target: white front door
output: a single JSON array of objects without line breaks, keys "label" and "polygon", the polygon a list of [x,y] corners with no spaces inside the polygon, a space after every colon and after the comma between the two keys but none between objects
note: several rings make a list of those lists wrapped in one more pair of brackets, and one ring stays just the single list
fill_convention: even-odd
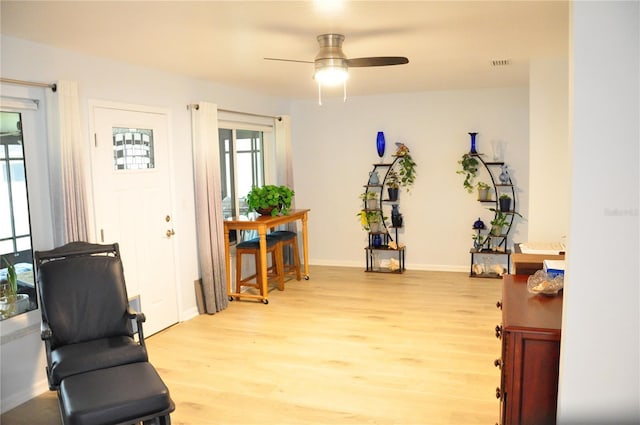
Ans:
[{"label": "white front door", "polygon": [[173,244],[173,229],[168,131],[169,116],[166,111],[114,104],[93,104],[92,109],[94,139],[92,154],[93,191],[97,239],[99,243],[119,243],[129,297],[140,295],[140,308],[147,318],[144,328],[145,334],[151,335],[178,322],[177,290]]}]

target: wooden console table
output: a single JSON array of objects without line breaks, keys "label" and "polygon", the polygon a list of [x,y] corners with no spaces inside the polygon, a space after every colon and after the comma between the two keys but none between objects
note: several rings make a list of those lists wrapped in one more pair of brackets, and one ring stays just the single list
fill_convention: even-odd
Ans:
[{"label": "wooden console table", "polygon": [[[255,217],[239,216],[229,218],[224,221],[224,232],[226,272],[228,294],[230,299],[243,297],[260,299],[266,304],[268,303],[267,296],[268,291],[267,270],[266,235],[268,230],[287,223],[294,222],[298,220],[302,221],[302,235],[304,266],[304,279],[309,280],[308,260],[307,219],[307,213],[311,210],[307,209],[290,210],[287,215],[275,216],[259,216]],[[230,243],[229,234],[230,230],[255,230],[259,233],[260,242],[261,270],[255,272],[260,274],[261,278],[262,286],[260,290],[260,295],[256,295],[236,292],[232,292]]]},{"label": "wooden console table", "polygon": [[501,425],[556,425],[556,419],[561,329],[563,300],[562,292],[556,296],[548,296],[529,293],[527,289],[527,276],[504,275],[502,299],[497,305],[502,311],[502,323],[496,327],[496,336],[502,340],[502,356],[494,362],[501,370],[501,385],[496,390],[496,396],[501,401]]}]

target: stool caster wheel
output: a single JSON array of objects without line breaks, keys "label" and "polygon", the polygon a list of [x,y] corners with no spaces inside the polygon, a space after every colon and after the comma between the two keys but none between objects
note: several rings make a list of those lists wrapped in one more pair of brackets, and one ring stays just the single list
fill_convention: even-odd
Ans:
[{"label": "stool caster wheel", "polygon": [[233,296],[229,296],[228,299],[230,301],[234,301],[234,297]]},{"label": "stool caster wheel", "polygon": [[310,278],[310,276],[309,275],[305,275],[304,278],[305,280],[309,280]]},{"label": "stool caster wheel", "polygon": [[268,299],[263,299],[263,302],[265,305],[269,303]]}]

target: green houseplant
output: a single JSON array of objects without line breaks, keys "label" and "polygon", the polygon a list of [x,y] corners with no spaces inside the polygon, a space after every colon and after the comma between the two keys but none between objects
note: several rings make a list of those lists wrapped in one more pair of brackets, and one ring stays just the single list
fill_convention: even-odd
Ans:
[{"label": "green houseplant", "polygon": [[389,201],[395,201],[398,199],[398,195],[400,186],[400,178],[397,172],[392,168],[387,174],[385,181],[387,188],[389,199]]},{"label": "green houseplant", "polygon": [[360,221],[363,230],[373,232],[380,231],[380,227],[386,218],[382,214],[382,212],[378,210],[372,211],[363,209],[356,214]]},{"label": "green houseplant", "polygon": [[505,212],[506,212],[510,211],[511,207],[511,202],[512,198],[507,194],[501,194],[499,198],[499,205],[500,211]]},{"label": "green houseplant", "polygon": [[246,200],[248,206],[250,210],[255,211],[263,215],[268,215],[275,216],[281,214],[286,215],[290,209],[294,191],[286,186],[269,185],[265,185],[261,187],[254,186],[247,195]]},{"label": "green houseplant", "polygon": [[464,188],[466,189],[468,193],[472,193],[474,186],[474,179],[476,178],[478,170],[478,161],[473,155],[469,153],[465,153],[462,157],[457,163],[462,167],[455,173],[460,174],[465,176],[463,183]]},{"label": "green houseplant", "polygon": [[0,294],[0,313],[5,317],[11,316],[14,312],[18,296],[17,291],[17,275],[15,270],[15,266],[4,257],[2,257],[3,262],[7,267],[6,284],[4,279],[0,282],[2,290],[2,294]]},{"label": "green houseplant", "polygon": [[489,200],[490,200],[489,189],[490,191],[490,186],[483,182],[481,181],[477,183],[478,195],[478,200],[484,201]]},{"label": "green houseplant", "polygon": [[364,201],[366,210],[367,209],[374,209],[377,207],[378,193],[379,192],[373,191],[367,191],[360,194],[360,199]]},{"label": "green houseplant", "polygon": [[399,186],[404,188],[408,193],[415,182],[416,176],[416,170],[417,164],[413,159],[407,146],[403,143],[396,143],[397,147],[396,152],[394,155],[399,158],[395,167],[397,167],[396,173],[398,178]]}]

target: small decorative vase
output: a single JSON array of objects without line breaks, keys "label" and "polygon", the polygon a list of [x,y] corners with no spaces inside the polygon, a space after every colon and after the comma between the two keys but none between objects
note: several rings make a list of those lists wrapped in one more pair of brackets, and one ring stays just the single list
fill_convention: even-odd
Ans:
[{"label": "small decorative vase", "polygon": [[467,133],[471,136],[471,144],[470,153],[473,154],[477,154],[476,145],[476,137],[478,133],[476,132],[471,132]]},{"label": "small decorative vase", "polygon": [[399,212],[398,207],[400,207],[396,204],[392,206],[392,210],[391,215],[392,225],[395,227],[402,227],[403,222],[403,218],[401,213]]},{"label": "small decorative vase", "polygon": [[369,185],[378,185],[379,183],[379,177],[377,171],[372,171],[371,173],[370,171]]},{"label": "small decorative vase", "polygon": [[482,245],[482,243],[477,240],[474,240],[473,245],[475,250],[477,251],[481,251]]},{"label": "small decorative vase", "polygon": [[376,142],[376,146],[378,155],[382,161],[385,151],[385,137],[383,132],[379,131],[377,134]]},{"label": "small decorative vase", "polygon": [[485,225],[483,221],[479,218],[473,224],[473,228],[476,229],[485,229]]},{"label": "small decorative vase", "polygon": [[375,235],[373,235],[372,242],[372,243],[374,247],[378,247],[382,246],[382,239],[381,235],[377,234]]},{"label": "small decorative vase", "polygon": [[507,168],[507,165],[502,165],[501,168],[501,172],[499,176],[499,179],[502,184],[508,184],[510,183],[510,179]]},{"label": "small decorative vase", "polygon": [[499,201],[499,207],[501,212],[509,212],[511,207],[511,198],[500,198]]}]

